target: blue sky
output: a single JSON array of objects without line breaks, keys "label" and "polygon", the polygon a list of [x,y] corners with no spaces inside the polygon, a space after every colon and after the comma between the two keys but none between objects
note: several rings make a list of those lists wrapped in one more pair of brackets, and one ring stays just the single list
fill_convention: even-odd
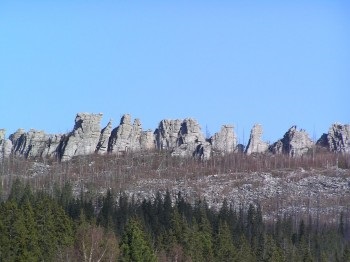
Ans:
[{"label": "blue sky", "polygon": [[253,123],[262,123],[264,130],[264,139],[272,142],[282,137],[290,126],[295,125],[308,131],[311,137],[318,138],[333,122],[350,123],[350,5],[348,1],[90,1],[34,1],[0,1],[0,128],[7,128],[7,136],[18,128],[46,130],[49,134],[67,132],[72,129],[76,112],[105,113],[101,128],[111,119],[116,127],[122,114],[129,113],[134,117],[141,119],[144,129],[155,129],[161,119],[191,117],[198,120],[205,134],[207,128],[211,134],[217,132],[222,124],[233,124],[240,141],[247,140]]}]

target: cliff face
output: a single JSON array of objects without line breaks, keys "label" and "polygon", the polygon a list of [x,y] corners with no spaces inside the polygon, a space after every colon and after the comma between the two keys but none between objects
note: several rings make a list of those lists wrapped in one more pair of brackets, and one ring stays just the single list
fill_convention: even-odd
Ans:
[{"label": "cliff face", "polygon": [[85,155],[94,153],[100,138],[101,129],[100,128],[100,122],[102,118],[102,114],[96,114],[78,113],[75,119],[75,124],[72,132],[68,135],[66,140],[61,142],[64,144],[61,146],[62,150],[60,153],[62,157],[62,162],[70,159],[74,156]]},{"label": "cliff face", "polygon": [[346,153],[350,153],[350,125],[343,125],[338,123],[334,123],[329,129],[328,134],[323,134],[319,140],[317,141],[317,145],[324,147],[328,149],[333,152]]},{"label": "cliff face", "polygon": [[261,125],[257,124],[255,125],[254,125],[251,131],[251,132],[247,147],[245,151],[246,154],[249,155],[253,153],[263,153],[267,151],[269,146],[267,142],[262,141],[262,136],[263,130]]},{"label": "cliff face", "polygon": [[[247,155],[254,153],[288,154],[292,157],[298,157],[308,152],[314,145],[308,134],[303,130],[297,130],[296,126],[291,127],[282,138],[269,146],[266,142],[262,141],[262,125],[254,125],[252,129],[247,147],[244,149],[242,145],[238,145],[233,125],[222,125],[221,130],[208,139],[205,138],[197,121],[191,118],[171,120],[167,119],[161,120],[155,131],[149,130],[143,131],[140,119],[136,119],[132,122],[131,116],[127,114],[122,117],[119,125],[113,129],[111,120],[101,131],[100,123],[102,118],[102,114],[77,113],[73,130],[67,134],[50,134],[32,129],[27,132],[21,129],[10,135],[9,139],[5,139],[5,130],[0,129],[0,158],[6,157],[11,154],[28,158],[55,158],[66,161],[75,156],[84,155],[95,153],[101,154],[112,153],[126,153],[131,151],[154,150],[170,150],[173,156],[186,157],[194,157],[204,160],[208,159],[214,154],[225,154],[244,151]],[[328,134],[323,134],[316,144],[319,146],[324,147],[333,152],[350,153],[350,125],[333,124],[330,128]]]},{"label": "cliff face", "polygon": [[313,142],[309,137],[305,130],[297,130],[297,126],[292,126],[285,134],[283,138],[279,140],[270,146],[269,149],[272,153],[277,154],[288,154],[293,157],[301,156],[302,155],[308,152],[312,148],[314,144]]}]

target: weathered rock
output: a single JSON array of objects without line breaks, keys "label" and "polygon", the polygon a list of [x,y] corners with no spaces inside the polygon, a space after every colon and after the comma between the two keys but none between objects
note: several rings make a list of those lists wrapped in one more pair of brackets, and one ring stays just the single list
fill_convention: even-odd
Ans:
[{"label": "weathered rock", "polygon": [[130,151],[140,151],[143,147],[147,148],[150,144],[151,137],[148,133],[143,133],[141,123],[139,119],[135,119],[133,124],[131,124],[131,116],[127,114],[121,118],[120,125],[112,131],[109,141],[108,151],[111,152],[118,153]]},{"label": "weathered rock", "polygon": [[269,146],[267,142],[262,141],[262,136],[263,130],[261,125],[259,124],[255,124],[252,129],[250,135],[250,137],[245,152],[248,156],[249,155],[253,153],[263,153],[267,151]]},{"label": "weathered rock", "polygon": [[5,136],[6,132],[5,129],[0,129],[0,159],[8,157],[11,153],[12,149],[12,141],[8,139],[7,140]]},{"label": "weathered rock", "polygon": [[156,148],[162,150],[172,150],[177,147],[177,145],[178,135],[183,121],[179,119],[174,120],[170,120],[166,119],[160,122],[157,129],[154,132],[156,144]]},{"label": "weathered rock", "polygon": [[46,147],[43,152],[42,155],[42,157],[55,158],[59,158],[60,156],[59,148],[65,135],[59,134],[52,134],[54,135],[49,135],[49,139],[48,139]]},{"label": "weathered rock", "polygon": [[194,157],[201,160],[209,160],[211,158],[212,152],[212,146],[209,142],[205,142],[200,144],[199,144],[196,149],[194,153]]},{"label": "weathered rock", "polygon": [[276,154],[288,154],[293,157],[300,156],[306,153],[314,146],[313,142],[309,137],[305,130],[297,130],[296,126],[292,126],[285,134],[283,138],[272,145],[269,148],[270,151]]},{"label": "weathered rock", "polygon": [[63,152],[61,161],[66,161],[72,158],[73,156],[90,154],[95,152],[95,150],[100,138],[100,122],[103,114],[78,113],[75,119],[75,125],[73,130],[67,137],[66,141],[62,142],[65,144],[62,147]]},{"label": "weathered rock", "polygon": [[111,135],[112,129],[112,123],[113,122],[109,121],[106,127],[101,130],[100,138],[96,148],[96,152],[100,154],[106,154],[108,150],[109,139]]},{"label": "weathered rock", "polygon": [[237,143],[237,139],[234,132],[234,127],[230,125],[223,125],[218,133],[216,133],[210,138],[211,146],[212,144],[212,149],[214,152],[218,152],[222,154],[225,154],[233,152],[236,150]]},{"label": "weathered rock", "polygon": [[181,124],[181,125],[176,142],[177,147],[173,149],[172,155],[177,156],[186,157],[193,156],[196,154],[196,150],[198,146],[205,142],[205,140],[204,136],[201,131],[201,129],[197,121],[193,119],[190,118],[186,118]]},{"label": "weathered rock", "polygon": [[350,153],[350,126],[349,124],[343,125],[338,123],[334,123],[330,128],[328,132],[327,139],[326,141],[325,136],[325,134],[318,141],[317,144],[325,146],[331,151],[333,152]]},{"label": "weathered rock", "polygon": [[14,155],[18,155],[23,156],[27,158],[31,158],[42,157],[43,153],[45,149],[48,145],[49,136],[44,132],[31,129],[27,133],[22,129],[18,129],[14,134],[10,135],[10,139],[13,145],[12,151]]},{"label": "weathered rock", "polygon": [[142,131],[140,140],[140,144],[141,150],[154,150],[155,148],[155,141],[154,132],[152,130],[148,130],[146,131]]}]

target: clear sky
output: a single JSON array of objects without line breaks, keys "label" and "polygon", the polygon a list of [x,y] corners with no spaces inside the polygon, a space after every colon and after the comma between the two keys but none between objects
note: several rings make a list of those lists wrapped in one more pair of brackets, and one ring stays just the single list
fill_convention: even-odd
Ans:
[{"label": "clear sky", "polygon": [[49,133],[62,133],[72,130],[76,112],[104,113],[102,127],[112,118],[114,127],[118,125],[122,114],[129,113],[136,118],[140,118],[144,129],[155,129],[161,119],[190,117],[198,119],[204,134],[207,128],[211,134],[217,132],[222,124],[233,124],[241,142],[248,139],[253,123],[262,123],[264,130],[264,139],[273,142],[281,137],[293,124],[307,130],[312,138],[318,138],[333,122],[350,123],[350,1],[162,1],[97,1],[89,0],[13,1],[1,0],[0,6],[0,128],[7,128],[7,136],[18,128],[45,130]]}]

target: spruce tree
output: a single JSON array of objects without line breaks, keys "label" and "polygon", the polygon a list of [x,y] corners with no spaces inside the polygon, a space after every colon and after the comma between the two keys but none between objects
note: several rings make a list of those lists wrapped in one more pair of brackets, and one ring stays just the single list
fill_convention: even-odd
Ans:
[{"label": "spruce tree", "polygon": [[126,262],[140,262],[142,261],[147,262],[151,262],[156,261],[156,257],[146,236],[144,231],[141,229],[141,225],[139,223],[136,219],[131,219],[127,224],[121,241],[120,246],[121,255],[120,260]]}]

